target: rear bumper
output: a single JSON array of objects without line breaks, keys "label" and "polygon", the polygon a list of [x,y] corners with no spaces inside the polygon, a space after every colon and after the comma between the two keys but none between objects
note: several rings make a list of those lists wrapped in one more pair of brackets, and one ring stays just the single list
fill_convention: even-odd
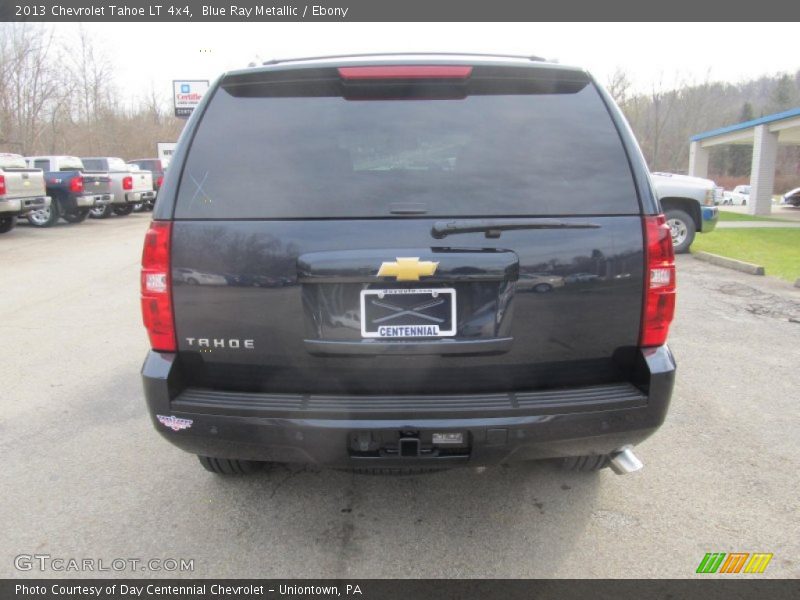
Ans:
[{"label": "rear bumper", "polygon": [[76,206],[80,208],[92,208],[103,207],[110,203],[113,199],[112,194],[92,194],[90,195],[86,195],[76,196],[75,199]]},{"label": "rear bumper", "polygon": [[[166,439],[187,452],[218,457],[345,466],[447,466],[457,464],[483,465],[544,458],[609,453],[645,440],[664,422],[671,396],[676,366],[667,346],[641,351],[635,384],[623,383],[526,393],[453,396],[398,397],[344,397],[228,392],[182,387],[179,362],[173,354],[149,352],[142,371],[145,395],[153,425]],[[390,447],[399,438],[419,438],[421,451],[417,455],[400,457]],[[455,446],[432,443],[434,433],[462,433],[463,443]]]},{"label": "rear bumper", "polygon": [[717,225],[719,217],[719,208],[716,206],[701,206],[701,232],[706,233],[714,230]]},{"label": "rear bumper", "polygon": [[154,200],[156,196],[156,192],[151,190],[150,191],[138,192],[129,192],[125,194],[124,202],[128,204],[136,204],[141,202],[150,201]]},{"label": "rear bumper", "polygon": [[42,209],[49,207],[51,202],[51,198],[47,196],[32,197],[9,199],[0,199],[0,213],[16,215],[22,215],[30,211]]}]

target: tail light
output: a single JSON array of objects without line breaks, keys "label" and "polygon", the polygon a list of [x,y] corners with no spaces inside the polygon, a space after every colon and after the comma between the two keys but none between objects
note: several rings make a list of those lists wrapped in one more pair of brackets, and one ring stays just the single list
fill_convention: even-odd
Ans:
[{"label": "tail light", "polygon": [[133,178],[130,176],[125,176],[122,181],[122,184],[123,190],[132,190],[133,188]]},{"label": "tail light", "polygon": [[6,184],[4,175],[0,175],[0,195],[5,195],[7,191],[6,188]]},{"label": "tail light", "polygon": [[148,333],[152,349],[161,352],[176,352],[176,341],[171,296],[170,255],[172,222],[153,221],[146,234],[142,258],[141,281],[141,304],[144,325]]},{"label": "tail light", "polygon": [[69,190],[74,193],[80,193],[84,191],[84,180],[82,176],[76,176],[70,181],[69,186]]},{"label": "tail light", "polygon": [[674,315],[676,292],[676,278],[674,252],[670,229],[664,215],[644,217],[645,242],[647,270],[645,296],[640,343],[642,347],[662,346],[666,341],[670,325]]},{"label": "tail light", "polygon": [[162,186],[164,177],[163,175],[159,175],[157,179],[157,183],[156,184],[157,188],[159,188]]}]

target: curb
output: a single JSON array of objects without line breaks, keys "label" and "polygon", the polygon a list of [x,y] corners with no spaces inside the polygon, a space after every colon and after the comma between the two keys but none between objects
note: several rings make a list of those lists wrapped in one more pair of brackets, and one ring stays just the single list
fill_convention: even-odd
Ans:
[{"label": "curb", "polygon": [[[765,270],[763,266],[753,264],[729,258],[706,252],[699,251],[692,254],[694,258],[720,266],[753,275],[765,275]],[[797,286],[800,280],[794,284]]]}]

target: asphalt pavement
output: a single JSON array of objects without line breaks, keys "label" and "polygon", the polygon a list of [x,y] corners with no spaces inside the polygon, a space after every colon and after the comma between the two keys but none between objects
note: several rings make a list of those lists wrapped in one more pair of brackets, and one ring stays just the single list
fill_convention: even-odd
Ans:
[{"label": "asphalt pavement", "polygon": [[[468,468],[424,476],[384,477],[298,466],[277,467],[250,477],[227,479],[204,472],[195,458],[169,445],[155,432],[146,415],[138,372],[148,346],[138,307],[138,262],[149,215],[133,215],[39,230],[24,225],[0,238],[3,319],[0,323],[0,447],[5,457],[0,475],[0,521],[5,525],[0,550],[0,577],[172,576],[176,577],[692,577],[706,552],[766,552],[775,554],[764,575],[740,577],[800,577],[800,506],[797,495],[800,466],[800,290],[773,278],[748,276],[680,256],[678,313],[670,341],[679,365],[677,385],[666,424],[636,451],[646,468],[632,475],[562,473],[546,462],[482,469]],[[27,569],[23,555],[97,561],[167,559],[192,561],[193,571],[124,570],[104,572]]]}]

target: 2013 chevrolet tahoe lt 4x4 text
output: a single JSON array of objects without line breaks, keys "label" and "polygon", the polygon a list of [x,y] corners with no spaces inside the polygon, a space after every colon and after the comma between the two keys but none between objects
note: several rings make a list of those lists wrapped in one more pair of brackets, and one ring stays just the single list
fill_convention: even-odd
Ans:
[{"label": "2013 chevrolet tahoe lt 4x4 text", "polygon": [[611,98],[585,71],[534,59],[469,55],[384,55],[284,61],[222,75],[189,119],[164,182],[143,249],[142,309],[152,348],[142,366],[145,395],[155,428],[174,445],[199,456],[204,467],[218,473],[245,473],[263,462],[305,462],[383,472],[554,458],[575,470],[594,470],[610,464],[619,473],[640,467],[631,449],[663,424],[672,391],[676,362],[665,343],[675,301],[675,269],[671,237],[635,139]]}]

